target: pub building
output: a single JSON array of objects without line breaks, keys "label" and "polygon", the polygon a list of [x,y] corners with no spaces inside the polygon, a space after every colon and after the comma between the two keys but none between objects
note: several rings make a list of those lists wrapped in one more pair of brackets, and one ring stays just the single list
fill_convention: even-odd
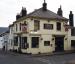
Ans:
[{"label": "pub building", "polygon": [[[13,24],[9,26],[10,30],[10,39],[9,37],[10,43],[10,50],[16,50],[17,52],[28,53],[34,54],[45,53],[51,53],[64,51],[68,51],[75,50],[75,30],[73,18],[73,14],[71,10],[69,16],[69,19],[68,19],[64,17],[63,16],[63,12],[61,6],[58,9],[57,13],[55,13],[47,9],[47,2],[46,4],[45,0],[44,1],[44,3],[43,3],[41,8],[37,9],[32,12],[28,14],[27,15],[27,11],[26,8],[22,7],[21,13],[16,15],[16,20],[17,21],[13,22]],[[69,25],[68,23],[69,21]]]}]

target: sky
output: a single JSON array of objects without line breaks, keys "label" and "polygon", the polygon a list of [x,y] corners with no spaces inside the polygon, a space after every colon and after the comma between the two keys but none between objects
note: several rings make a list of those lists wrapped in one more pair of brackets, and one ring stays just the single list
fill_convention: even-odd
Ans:
[{"label": "sky", "polygon": [[[44,1],[45,0],[0,0],[0,27],[7,27],[11,24],[16,20],[16,14],[19,13],[20,13],[20,12],[22,8],[22,7],[26,7],[27,11],[27,13],[29,13],[35,10],[36,9],[37,9],[41,8]],[[69,15],[70,11],[73,11],[73,14],[75,14],[75,1],[73,0],[46,0],[47,6],[48,9],[56,13],[57,13],[57,11],[61,4],[63,12],[63,15],[64,17],[69,18]],[[74,17],[75,17],[75,16],[74,15]]]}]

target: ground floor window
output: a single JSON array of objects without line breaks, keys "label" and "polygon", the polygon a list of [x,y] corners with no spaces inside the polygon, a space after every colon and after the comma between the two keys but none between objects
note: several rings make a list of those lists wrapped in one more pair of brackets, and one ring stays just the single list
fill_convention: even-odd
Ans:
[{"label": "ground floor window", "polygon": [[22,49],[24,49],[28,47],[27,41],[27,37],[22,37]]},{"label": "ground floor window", "polygon": [[74,47],[75,47],[75,40],[71,40],[71,46]]},{"label": "ground floor window", "polygon": [[44,41],[44,46],[50,46],[50,41]]},{"label": "ground floor window", "polygon": [[13,40],[11,38],[10,42],[11,40],[11,47],[13,44]]},{"label": "ground floor window", "polygon": [[32,37],[32,48],[38,48],[39,46],[39,37]]},{"label": "ground floor window", "polygon": [[14,46],[18,46],[18,37],[14,37]]}]

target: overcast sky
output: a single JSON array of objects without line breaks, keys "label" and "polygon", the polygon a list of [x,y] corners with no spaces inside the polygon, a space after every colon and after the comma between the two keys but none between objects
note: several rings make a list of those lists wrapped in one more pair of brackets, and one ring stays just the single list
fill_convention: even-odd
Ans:
[{"label": "overcast sky", "polygon": [[[0,27],[6,27],[10,25],[8,24],[12,24],[16,19],[16,14],[20,12],[22,8],[22,7],[26,7],[27,11],[27,13],[31,12],[35,9],[41,8],[42,6],[42,2],[43,4],[44,0],[0,0]],[[47,6],[48,9],[56,13],[58,9],[60,6],[61,5],[62,6],[63,14],[64,17],[68,18],[68,17],[70,10],[74,12],[72,13],[75,14],[75,1],[73,0],[46,0]]]}]

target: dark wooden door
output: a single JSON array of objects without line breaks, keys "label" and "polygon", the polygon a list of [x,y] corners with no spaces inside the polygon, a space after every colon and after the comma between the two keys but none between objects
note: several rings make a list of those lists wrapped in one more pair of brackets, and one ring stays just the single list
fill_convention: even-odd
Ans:
[{"label": "dark wooden door", "polygon": [[39,46],[39,37],[32,37],[32,48],[38,48]]},{"label": "dark wooden door", "polygon": [[55,37],[55,51],[64,51],[64,37]]}]

